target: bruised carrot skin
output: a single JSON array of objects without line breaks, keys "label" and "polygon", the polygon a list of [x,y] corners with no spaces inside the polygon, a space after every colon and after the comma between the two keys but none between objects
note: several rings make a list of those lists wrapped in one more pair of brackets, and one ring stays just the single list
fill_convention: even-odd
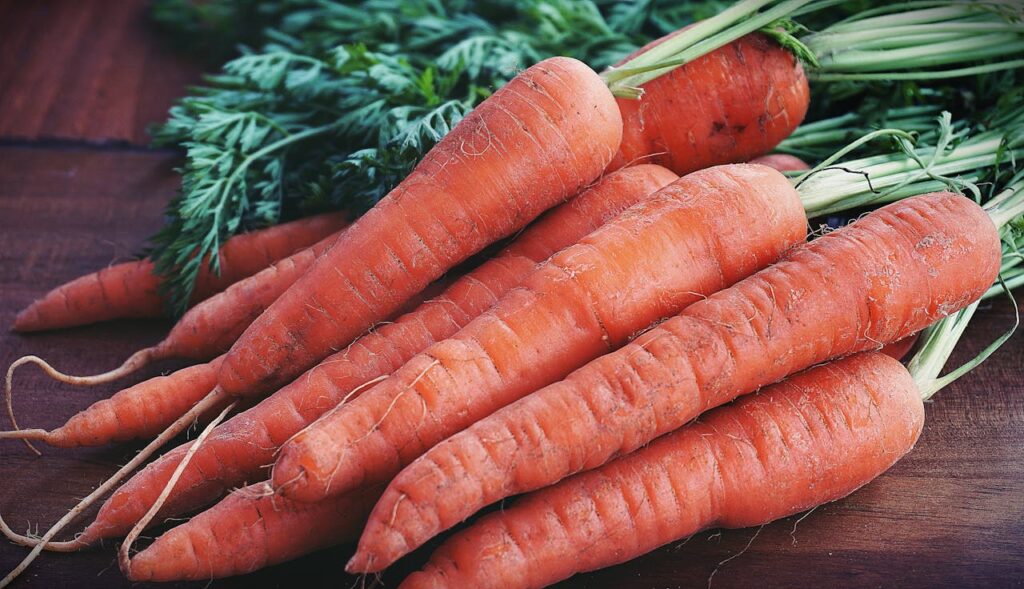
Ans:
[{"label": "bruised carrot skin", "polygon": [[[533,271],[537,263],[576,241],[677,178],[672,172],[655,165],[638,165],[614,172],[570,201],[546,213],[499,254],[451,285],[444,293],[394,322],[383,324],[342,351],[338,352],[253,408],[222,424],[209,436],[179,480],[160,513],[165,518],[206,505],[229,488],[260,477],[275,458],[277,448],[296,433],[371,380],[394,371],[420,351],[454,333],[492,305]],[[155,500],[188,449],[188,443],[172,451],[137,474],[111,496],[85,534],[87,541],[126,534]]]},{"label": "bruised carrot skin", "polygon": [[777,153],[778,154],[770,154],[751,159],[749,163],[755,163],[768,166],[781,172],[792,171],[804,171],[810,169],[809,165],[801,159],[793,155]]},{"label": "bruised carrot skin", "polygon": [[126,574],[131,581],[164,582],[182,580],[205,580],[243,574],[286,561],[328,547],[355,540],[374,502],[381,492],[380,488],[362,490],[316,504],[293,502],[281,497],[266,494],[266,482],[236,490],[213,507],[161,535],[155,542],[133,558]]},{"label": "bruised carrot skin", "polygon": [[283,446],[273,472],[273,483],[284,495],[309,502],[370,483],[385,481],[430,447],[503,406],[565,376],[574,369],[624,343],[652,323],[775,262],[789,248],[805,240],[806,221],[797,192],[780,173],[763,166],[741,164],[706,169],[681,178],[542,264],[522,285],[451,338],[428,348],[383,382],[317,421]]},{"label": "bruised carrot skin", "polygon": [[909,198],[882,208],[841,229],[790,251],[782,261],[735,285],[691,306],[616,352],[603,356],[560,381],[480,420],[466,430],[440,443],[394,478],[371,517],[352,565],[354,571],[378,571],[426,540],[498,499],[543,487],[632,451],[714,407],[814,364],[902,339],[979,298],[994,281],[1000,265],[1000,236],[986,213],[968,198],[947,192]]},{"label": "bruised carrot skin", "polygon": [[816,367],[702,416],[698,421],[663,437],[648,446],[594,470],[530,494],[456,534],[437,549],[424,569],[407,577],[401,589],[498,588],[506,589],[543,587],[579,573],[627,561],[663,545],[712,527],[738,528],[764,524],[846,496],[877,477],[913,448],[924,422],[923,405],[913,379],[902,365],[885,355],[870,352]]},{"label": "bruised carrot skin", "polygon": [[[115,265],[76,279],[52,290],[20,312],[15,320],[14,329],[20,333],[77,326],[119,318],[161,317],[166,313],[165,301],[159,292],[159,280],[151,260],[146,259]],[[293,254],[342,229],[348,223],[346,213],[331,213],[311,217],[236,236],[228,240],[219,252],[220,272],[215,274],[205,265],[200,271],[190,303],[195,304],[223,290],[235,282],[257,273],[275,262]]]},{"label": "bruised carrot skin", "polygon": [[[763,35],[755,32],[728,44],[643,85],[644,95],[638,99],[617,99],[623,122],[623,137],[619,152],[608,168],[613,169],[635,162],[656,163],[683,174],[715,165],[747,161],[768,152],[794,131],[806,115],[810,95],[808,82],[801,64],[791,53]],[[640,54],[679,32],[652,42],[629,57]]]},{"label": "bruised carrot skin", "polygon": [[220,388],[231,396],[262,394],[283,385],[397,310],[410,297],[459,262],[493,242],[520,229],[545,210],[573,196],[601,175],[621,141],[622,122],[614,99],[600,77],[580,61],[556,56],[529,67],[479,105],[427,154],[418,166],[387,196],[351,226],[326,254],[252,325],[227,354],[219,379]]}]

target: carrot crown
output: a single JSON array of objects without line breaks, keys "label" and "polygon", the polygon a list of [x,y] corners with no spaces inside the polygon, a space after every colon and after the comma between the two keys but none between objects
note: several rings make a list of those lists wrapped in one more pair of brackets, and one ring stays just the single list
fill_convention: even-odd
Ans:
[{"label": "carrot crown", "polygon": [[[935,142],[930,145],[915,146],[913,135],[901,129],[883,129],[866,134],[794,181],[809,216],[821,216],[859,207],[879,205],[917,194],[941,190],[967,191],[981,198],[978,182],[994,176],[1024,155],[1024,109],[1017,108],[994,119],[989,130],[969,136],[966,128],[953,123],[951,115],[945,111],[939,116]],[[851,160],[842,160],[845,155],[863,144],[884,135],[895,137],[897,146],[892,153]],[[997,224],[1020,214],[1018,203],[1011,199],[1003,204]]]},{"label": "carrot crown", "polygon": [[1024,59],[1012,59],[1024,52],[1024,7],[1014,0],[907,2],[866,10],[817,32],[797,36],[803,27],[786,19],[836,6],[843,0],[788,0],[777,2],[770,0],[743,0],[717,15],[698,23],[617,67],[609,68],[602,75],[614,95],[626,98],[639,98],[643,93],[641,85],[749,33],[760,30],[773,38],[807,64],[812,78],[821,81],[877,81],[946,79],[1024,67]]}]

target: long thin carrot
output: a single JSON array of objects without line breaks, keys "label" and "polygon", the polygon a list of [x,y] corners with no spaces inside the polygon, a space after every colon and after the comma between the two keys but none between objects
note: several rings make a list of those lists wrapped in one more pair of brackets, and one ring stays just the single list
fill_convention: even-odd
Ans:
[{"label": "long thin carrot", "polygon": [[432,449],[396,477],[377,505],[350,566],[353,571],[377,571],[426,540],[498,499],[551,484],[576,472],[592,469],[686,423],[706,410],[814,364],[902,339],[980,297],[995,280],[1001,257],[999,235],[987,213],[965,196],[938,192],[894,203],[788,253],[781,262],[688,308],[616,352],[600,358],[556,384],[540,390],[472,425]]},{"label": "long thin carrot", "polygon": [[706,169],[683,177],[542,264],[524,284],[452,337],[425,350],[384,381],[351,402],[333,410],[284,445],[273,472],[273,483],[287,496],[307,502],[389,478],[432,445],[516,399],[566,376],[570,371],[619,346],[656,321],[775,262],[787,249],[805,240],[806,222],[797,192],[780,173],[764,166],[740,164]]},{"label": "long thin carrot", "polygon": [[290,560],[320,549],[356,540],[374,503],[382,491],[382,487],[369,488],[318,503],[300,503],[274,495],[268,483],[259,483],[236,490],[213,507],[161,535],[155,542],[133,558],[125,575],[134,582],[163,582],[181,580],[205,580],[248,573],[267,566]]},{"label": "long thin carrot", "polygon": [[155,345],[136,352],[115,369],[95,375],[81,376],[65,374],[37,356],[26,356],[18,359],[8,368],[8,380],[21,365],[35,364],[56,380],[72,385],[91,386],[116,380],[134,372],[154,361],[171,358],[181,358],[205,361],[224,353],[254,320],[275,300],[301,277],[317,258],[336,241],[341,233],[335,233],[322,239],[309,248],[303,249],[231,285],[225,290],[198,304],[179,319],[165,338]]},{"label": "long thin carrot", "polygon": [[[344,350],[333,355],[255,407],[235,417],[213,432],[185,471],[160,516],[173,516],[206,505],[228,489],[262,477],[282,443],[341,401],[353,397],[433,343],[450,336],[489,307],[531,273],[537,263],[584,236],[635,203],[678,177],[660,166],[642,165],[622,169],[609,175],[571,201],[551,210],[529,227],[505,250],[455,282],[442,294],[392,322],[385,323]],[[82,536],[84,542],[123,535],[138,519],[164,485],[188,448],[184,445],[145,468],[114,493]]]},{"label": "long thin carrot", "polygon": [[[166,313],[166,302],[159,292],[160,282],[150,259],[143,259],[114,265],[76,279],[52,290],[20,312],[15,319],[14,331],[29,332],[76,326],[119,318],[159,317]],[[219,252],[219,274],[204,266],[200,272],[190,302],[195,304],[221,291],[238,281],[254,274],[282,259],[310,246],[323,238],[336,233],[349,222],[346,213],[329,213],[315,216],[240,235],[227,240]]]},{"label": "long thin carrot", "polygon": [[763,524],[848,495],[882,473],[913,448],[924,422],[924,407],[913,379],[902,365],[885,355],[868,352],[814,368],[707,414],[696,422],[618,460],[529,495],[461,531],[437,549],[424,569],[405,579],[402,589],[461,587],[513,589],[543,587],[575,574],[627,561],[667,543],[711,527],[737,528]]},{"label": "long thin carrot", "polygon": [[600,176],[617,149],[622,133],[621,119],[613,96],[598,75],[580,61],[555,57],[531,66],[489,97],[442,139],[392,192],[352,225],[316,264],[253,323],[229,351],[220,372],[219,386],[231,396],[266,393],[284,384],[394,312],[402,303],[450,268],[496,240],[514,233],[547,209],[571,197]]}]

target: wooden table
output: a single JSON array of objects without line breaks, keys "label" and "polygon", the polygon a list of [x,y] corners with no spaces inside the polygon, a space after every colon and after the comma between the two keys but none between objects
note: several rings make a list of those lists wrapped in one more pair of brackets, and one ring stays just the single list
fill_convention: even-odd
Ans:
[{"label": "wooden table", "polygon": [[[163,49],[146,26],[143,5],[99,1],[23,2],[0,0],[0,366],[28,353],[41,354],[71,373],[89,373],[116,365],[132,351],[159,339],[169,326],[164,321],[126,321],[25,337],[8,332],[16,311],[54,285],[134,253],[160,224],[161,209],[177,187],[172,167],[180,163],[180,153],[147,150],[144,124],[160,119],[173,98],[198,77],[198,69]],[[926,429],[916,449],[887,474],[849,498],[817,509],[806,518],[790,518],[761,528],[702,533],[625,564],[570,580],[564,587],[620,587],[624,588],[794,586],[916,587],[1021,586],[1024,581],[1024,336],[1018,334],[991,360],[943,392],[928,406]],[[0,510],[19,529],[44,528],[139,448],[129,445],[70,451],[47,449],[43,457],[32,456],[19,442],[0,442]],[[117,569],[112,545],[101,550],[69,555],[45,554],[15,586],[22,587],[129,587]],[[78,390],[56,385],[31,368],[18,374],[16,407],[23,426],[53,427],[79,409],[115,390],[114,386]],[[358,579],[344,576],[341,569],[351,547],[340,547],[242,578],[214,582],[213,587],[294,585],[336,587],[357,586]],[[1012,323],[1012,307],[1001,300],[978,313],[953,361],[968,359]],[[421,550],[383,577],[388,587],[426,558],[429,550]],[[0,542],[0,571],[7,572],[26,552],[22,548]],[[165,362],[139,378],[177,367]]]}]

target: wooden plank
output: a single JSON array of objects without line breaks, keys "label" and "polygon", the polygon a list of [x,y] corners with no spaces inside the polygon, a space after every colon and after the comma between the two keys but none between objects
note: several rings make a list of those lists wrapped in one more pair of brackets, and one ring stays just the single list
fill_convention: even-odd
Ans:
[{"label": "wooden plank", "polygon": [[[849,498],[821,508],[798,523],[796,516],[764,527],[754,538],[755,529],[702,533],[620,566],[581,576],[561,585],[576,588],[617,587],[637,588],[707,586],[718,588],[759,586],[784,587],[811,585],[937,587],[1002,587],[1024,580],[1024,417],[1024,335],[1018,334],[990,361],[944,392],[928,408],[926,430],[916,449],[887,474]],[[16,311],[52,286],[134,252],[158,225],[162,208],[175,189],[174,154],[133,151],[60,150],[0,147],[0,318],[0,363],[5,366],[22,354],[40,353],[71,372],[85,373],[109,368],[138,348],[156,341],[168,326],[161,321],[127,321],[32,336],[18,336],[7,332]],[[138,446],[122,445],[102,449],[48,450],[37,459],[15,441],[0,442],[0,509],[20,529],[52,521],[131,455]],[[16,406],[23,425],[49,427],[114,390],[114,386],[78,390],[53,384],[34,369],[18,374]],[[74,555],[45,555],[31,570],[24,587],[129,587],[116,568],[112,545],[100,550]],[[340,547],[243,577],[213,582],[212,587],[282,587],[300,577],[307,587],[359,586],[340,571],[352,547]],[[1012,308],[1001,300],[978,313],[954,361],[969,358],[1012,323]],[[401,562],[382,578],[391,587],[426,559],[435,542]],[[10,570],[26,551],[22,548],[0,542],[0,570]],[[145,376],[176,366],[169,362],[146,372]],[[163,586],[205,587],[200,583]]]},{"label": "wooden plank", "polygon": [[149,143],[145,125],[164,120],[172,101],[183,94],[187,85],[199,81],[199,68],[175,54],[156,37],[147,22],[147,3],[143,0],[57,0],[34,2],[0,0],[0,138],[30,140],[42,139],[83,140],[93,142],[128,142],[140,145]]}]

